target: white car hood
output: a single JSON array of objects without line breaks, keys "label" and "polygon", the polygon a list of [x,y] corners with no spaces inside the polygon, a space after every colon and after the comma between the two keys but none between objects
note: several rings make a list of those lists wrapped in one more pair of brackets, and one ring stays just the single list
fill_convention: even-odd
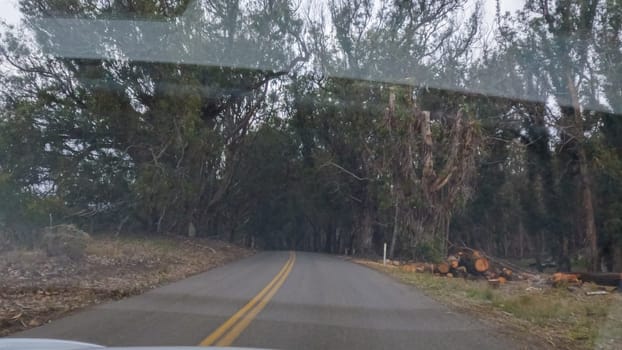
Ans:
[{"label": "white car hood", "polygon": [[182,346],[152,347],[108,347],[87,343],[74,341],[36,338],[4,338],[0,340],[0,350],[81,350],[102,349],[125,350],[199,350],[213,349],[242,350],[251,350],[251,348],[237,348],[229,347],[225,348],[217,347],[187,347]]}]

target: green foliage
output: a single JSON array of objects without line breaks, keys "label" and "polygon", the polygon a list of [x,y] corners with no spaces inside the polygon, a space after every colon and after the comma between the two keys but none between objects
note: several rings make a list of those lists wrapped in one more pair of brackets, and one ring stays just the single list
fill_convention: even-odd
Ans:
[{"label": "green foliage", "polygon": [[416,245],[414,249],[414,257],[419,260],[433,262],[440,262],[445,260],[442,256],[441,251],[442,243],[438,242],[430,242],[426,241]]},{"label": "green foliage", "polygon": [[[164,1],[21,0],[26,26],[1,33],[0,158],[0,224],[21,238],[51,223],[73,222],[104,230],[187,234],[191,226],[201,235],[212,235],[265,248],[292,248],[334,252],[380,253],[383,242],[389,242],[395,255],[432,261],[443,260],[448,244],[465,244],[497,255],[575,255],[585,246],[585,214],[581,189],[585,179],[592,178],[593,210],[601,249],[622,243],[621,143],[620,36],[620,10],[611,2],[565,1],[549,12],[530,0],[519,12],[498,17],[491,42],[480,36],[481,11],[464,0],[386,2],[379,8],[371,1],[334,1],[326,5],[327,18],[309,18],[293,1],[249,2],[244,8],[239,1]],[[30,20],[51,15],[66,18],[153,20],[177,34],[156,36],[139,26],[118,38],[112,20],[100,34],[93,33],[85,50],[115,53],[114,58],[82,59],[49,54],[63,32],[44,27],[46,22]],[[128,48],[152,45],[175,53],[173,60],[134,60]],[[568,75],[578,88],[581,110],[577,122],[569,97]],[[469,90],[494,91],[487,96]],[[510,96],[497,97],[495,88]],[[544,102],[554,100],[559,110]],[[578,159],[584,151],[589,162]]]},{"label": "green foliage", "polygon": [[478,299],[484,301],[492,301],[494,297],[493,291],[492,290],[488,288],[484,289],[478,289],[472,288],[474,289],[467,289],[466,294],[467,297],[473,299]]}]

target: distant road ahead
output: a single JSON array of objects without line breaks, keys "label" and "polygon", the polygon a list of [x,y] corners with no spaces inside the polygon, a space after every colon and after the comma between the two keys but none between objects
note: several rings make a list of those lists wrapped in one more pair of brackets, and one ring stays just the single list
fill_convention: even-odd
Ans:
[{"label": "distant road ahead", "polygon": [[263,252],[254,256],[148,292],[142,295],[97,306],[37,328],[14,335],[20,337],[41,337],[77,340],[107,345],[225,345],[279,349],[479,349],[515,349],[510,339],[500,334],[494,329],[466,316],[454,313],[411,287],[403,285],[380,273],[333,256],[309,253]]}]

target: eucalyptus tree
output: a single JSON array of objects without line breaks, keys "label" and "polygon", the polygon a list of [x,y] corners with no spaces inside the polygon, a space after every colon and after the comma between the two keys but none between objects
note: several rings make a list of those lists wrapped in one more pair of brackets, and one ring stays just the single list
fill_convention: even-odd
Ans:
[{"label": "eucalyptus tree", "polygon": [[210,227],[217,206],[225,198],[238,164],[238,152],[248,132],[262,115],[271,82],[283,77],[306,58],[299,36],[303,27],[290,1],[158,1],[154,0],[112,1],[86,0],[75,1],[23,0],[18,3],[24,16],[23,34],[13,30],[5,31],[0,52],[5,70],[3,97],[5,123],[15,125],[17,119],[34,133],[21,135],[23,142],[37,147],[31,151],[47,160],[29,164],[30,177],[44,179],[54,186],[47,196],[56,196],[69,207],[69,214],[104,216],[119,223],[134,222],[158,232],[170,231],[183,232],[197,225],[202,233]]}]

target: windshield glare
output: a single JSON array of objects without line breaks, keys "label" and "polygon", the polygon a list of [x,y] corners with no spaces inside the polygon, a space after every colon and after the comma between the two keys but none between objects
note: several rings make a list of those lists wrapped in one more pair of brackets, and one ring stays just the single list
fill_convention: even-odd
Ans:
[{"label": "windshield glare", "polygon": [[[480,344],[467,324],[484,321],[481,334],[506,333],[526,348],[614,349],[621,340],[622,242],[622,3],[602,0],[515,1],[451,0],[389,1],[353,0],[9,0],[0,4],[0,304],[0,335],[70,339],[108,345],[192,345],[325,348],[408,348],[417,333],[430,348]],[[189,330],[177,333],[158,319],[167,311]],[[517,345],[494,336],[482,336],[485,349]],[[420,312],[441,307],[460,314],[454,321],[433,310],[425,321]],[[85,311],[84,307],[119,299],[125,315],[112,313],[110,303]],[[130,319],[153,316],[153,329],[135,328]],[[275,322],[292,333],[276,334]]]}]

